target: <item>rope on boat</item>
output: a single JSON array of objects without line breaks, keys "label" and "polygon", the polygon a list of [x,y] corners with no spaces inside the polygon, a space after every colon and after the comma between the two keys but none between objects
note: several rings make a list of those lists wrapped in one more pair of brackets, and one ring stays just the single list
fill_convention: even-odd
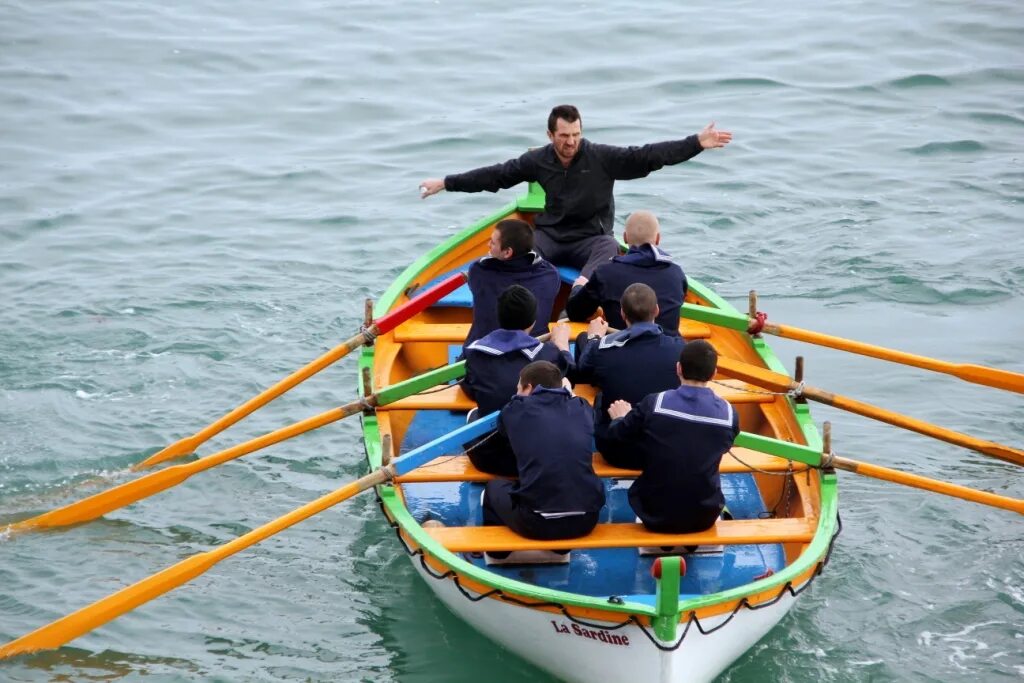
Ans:
[{"label": "rope on boat", "polygon": [[[745,596],[722,623],[705,629],[695,611],[691,611],[680,637],[672,645],[664,645],[636,615],[631,615],[623,621],[610,626],[605,623],[590,622],[572,615],[564,604],[556,602],[530,602],[508,594],[497,588],[482,593],[476,594],[463,587],[457,573],[451,569],[437,574],[426,562],[426,555],[421,548],[413,550],[406,542],[397,523],[388,518],[379,494],[373,489],[382,513],[395,533],[401,545],[409,557],[419,556],[420,564],[427,575],[436,580],[452,580],[458,590],[465,598],[474,603],[493,596],[506,602],[529,608],[556,608],[571,622],[585,627],[607,631],[615,631],[631,624],[636,625],[658,650],[668,652],[678,650],[693,626],[703,635],[714,633],[728,624],[742,608],[756,610],[772,606],[781,600],[787,592],[795,598],[807,589],[821,573],[830,560],[836,540],[842,530],[841,519],[837,512],[837,528],[830,540],[825,556],[815,567],[811,576],[800,588],[794,589],[791,581],[786,582],[772,600],[758,604],[751,604]],[[610,596],[607,601],[612,604],[622,604],[622,597]]]}]

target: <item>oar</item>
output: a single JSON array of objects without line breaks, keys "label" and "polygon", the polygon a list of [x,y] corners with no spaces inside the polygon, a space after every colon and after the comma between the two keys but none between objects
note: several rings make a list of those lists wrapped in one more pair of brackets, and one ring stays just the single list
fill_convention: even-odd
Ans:
[{"label": "oar", "polygon": [[762,313],[752,320],[743,315],[692,304],[683,304],[682,309],[683,317],[742,331],[749,331],[753,334],[764,332],[777,336],[796,340],[947,374],[968,382],[1002,389],[1024,394],[1024,374],[973,364],[959,364],[918,355],[785,325],[768,323]]},{"label": "oar", "polygon": [[193,435],[179,440],[134,466],[135,471],[145,469],[168,460],[193,453],[203,443],[292,388],[345,356],[352,351],[372,341],[378,336],[388,332],[464,284],[467,278],[466,273],[456,273],[373,322],[370,326],[360,332],[244,403]]},{"label": "oar", "polygon": [[387,482],[455,449],[460,449],[462,444],[495,428],[499,413],[495,412],[414,450],[385,466],[219,547],[197,554],[77,611],[10,642],[0,648],[0,659],[47,649],[54,649],[195,578],[228,557],[370,488]]},{"label": "oar", "polygon": [[354,401],[190,463],[176,465],[154,472],[54,510],[10,525],[2,533],[18,533],[30,530],[65,526],[90,521],[121,507],[131,504],[181,483],[195,474],[261,449],[358,413],[365,409],[389,404],[464,374],[464,362],[458,362],[395,384],[360,400]]},{"label": "oar", "polygon": [[797,391],[805,398],[923,434],[946,442],[965,447],[1002,460],[1024,466],[1024,451],[997,443],[973,437],[847,397],[795,382],[788,376],[726,357],[718,357],[718,369],[724,374],[775,391]]},{"label": "oar", "polygon": [[1024,516],[1024,500],[991,493],[922,476],[821,452],[805,446],[745,432],[740,432],[735,441],[735,445],[756,450],[820,468],[833,467],[858,474],[998,508],[1013,511]]}]

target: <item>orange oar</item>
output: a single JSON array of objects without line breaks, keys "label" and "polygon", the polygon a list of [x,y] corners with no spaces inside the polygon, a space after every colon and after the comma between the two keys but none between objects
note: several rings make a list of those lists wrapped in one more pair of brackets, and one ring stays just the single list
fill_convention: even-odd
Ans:
[{"label": "orange oar", "polygon": [[441,455],[461,449],[462,444],[495,428],[498,414],[495,412],[417,448],[371,473],[214,549],[197,554],[77,611],[39,628],[0,647],[0,659],[45,649],[54,649],[171,590],[204,573],[217,563],[293,525],[375,486],[386,483],[397,475],[405,474]]},{"label": "orange oar", "polygon": [[136,471],[150,467],[168,460],[193,453],[203,443],[292,388],[345,356],[353,350],[373,341],[377,336],[387,333],[401,323],[417,314],[467,282],[466,273],[456,273],[373,322],[370,326],[239,406],[193,435],[182,439],[168,446],[132,467]]},{"label": "orange oar", "polygon": [[719,356],[717,369],[724,374],[775,391],[799,390],[803,397],[841,409],[907,429],[957,445],[972,449],[993,457],[1024,466],[1024,451],[997,443],[973,437],[843,396],[800,384],[785,375],[729,358]]},{"label": "orange oar", "polygon": [[384,388],[360,400],[356,400],[193,462],[176,465],[151,473],[57,509],[10,525],[0,533],[17,533],[37,529],[60,527],[92,520],[114,510],[136,502],[181,483],[195,474],[269,446],[356,414],[367,408],[386,405],[462,375],[464,371],[464,361],[435,369]]},{"label": "orange oar", "polygon": [[761,331],[777,336],[796,340],[930,370],[954,376],[965,381],[1024,394],[1024,374],[972,364],[958,364],[895,350],[790,326],[764,322]]}]

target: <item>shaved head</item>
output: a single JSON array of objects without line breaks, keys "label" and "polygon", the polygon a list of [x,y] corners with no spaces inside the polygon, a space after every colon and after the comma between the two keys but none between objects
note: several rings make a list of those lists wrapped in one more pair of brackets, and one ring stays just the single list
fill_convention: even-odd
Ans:
[{"label": "shaved head", "polygon": [[659,224],[658,220],[652,212],[645,210],[640,210],[632,213],[627,220],[625,225],[624,240],[630,246],[639,246],[643,244],[648,244],[656,245],[660,239]]}]

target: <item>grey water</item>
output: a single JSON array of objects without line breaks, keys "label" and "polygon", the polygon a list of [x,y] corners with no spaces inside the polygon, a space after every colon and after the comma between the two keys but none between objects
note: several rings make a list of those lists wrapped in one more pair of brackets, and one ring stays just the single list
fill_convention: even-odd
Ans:
[{"label": "grey water", "polygon": [[[638,144],[688,135],[712,120],[735,135],[732,145],[617,187],[618,224],[634,209],[652,209],[662,218],[664,246],[695,276],[742,309],[751,288],[772,320],[953,361],[1024,371],[1024,6],[1017,2],[628,2],[509,3],[433,0],[414,2],[9,2],[0,4],[0,523],[26,517],[127,479],[130,464],[198,428],[355,332],[365,298],[379,296],[404,267],[447,236],[511,200],[520,190],[419,199],[418,181],[506,159],[543,142],[546,111],[564,101],[580,106],[587,138],[613,144]],[[0,679],[14,681],[131,680],[548,681],[547,675],[480,636],[433,599],[368,496],[347,502],[232,558],[184,586],[55,651],[0,662]],[[842,533],[827,571],[782,622],[720,678],[724,681],[1009,681],[1024,678],[1024,523],[1012,513],[841,473]],[[196,476],[184,484],[87,525],[0,540],[0,641],[8,641],[177,561],[227,541],[364,473],[359,424],[347,420]],[[902,366],[775,339],[772,344],[787,366],[805,355],[808,383],[982,438],[1024,447],[1023,397]],[[965,449],[816,405],[815,421],[831,420],[838,454],[1010,496],[1024,497],[1022,470]],[[350,400],[356,375],[350,357],[201,447],[207,454]]]}]

